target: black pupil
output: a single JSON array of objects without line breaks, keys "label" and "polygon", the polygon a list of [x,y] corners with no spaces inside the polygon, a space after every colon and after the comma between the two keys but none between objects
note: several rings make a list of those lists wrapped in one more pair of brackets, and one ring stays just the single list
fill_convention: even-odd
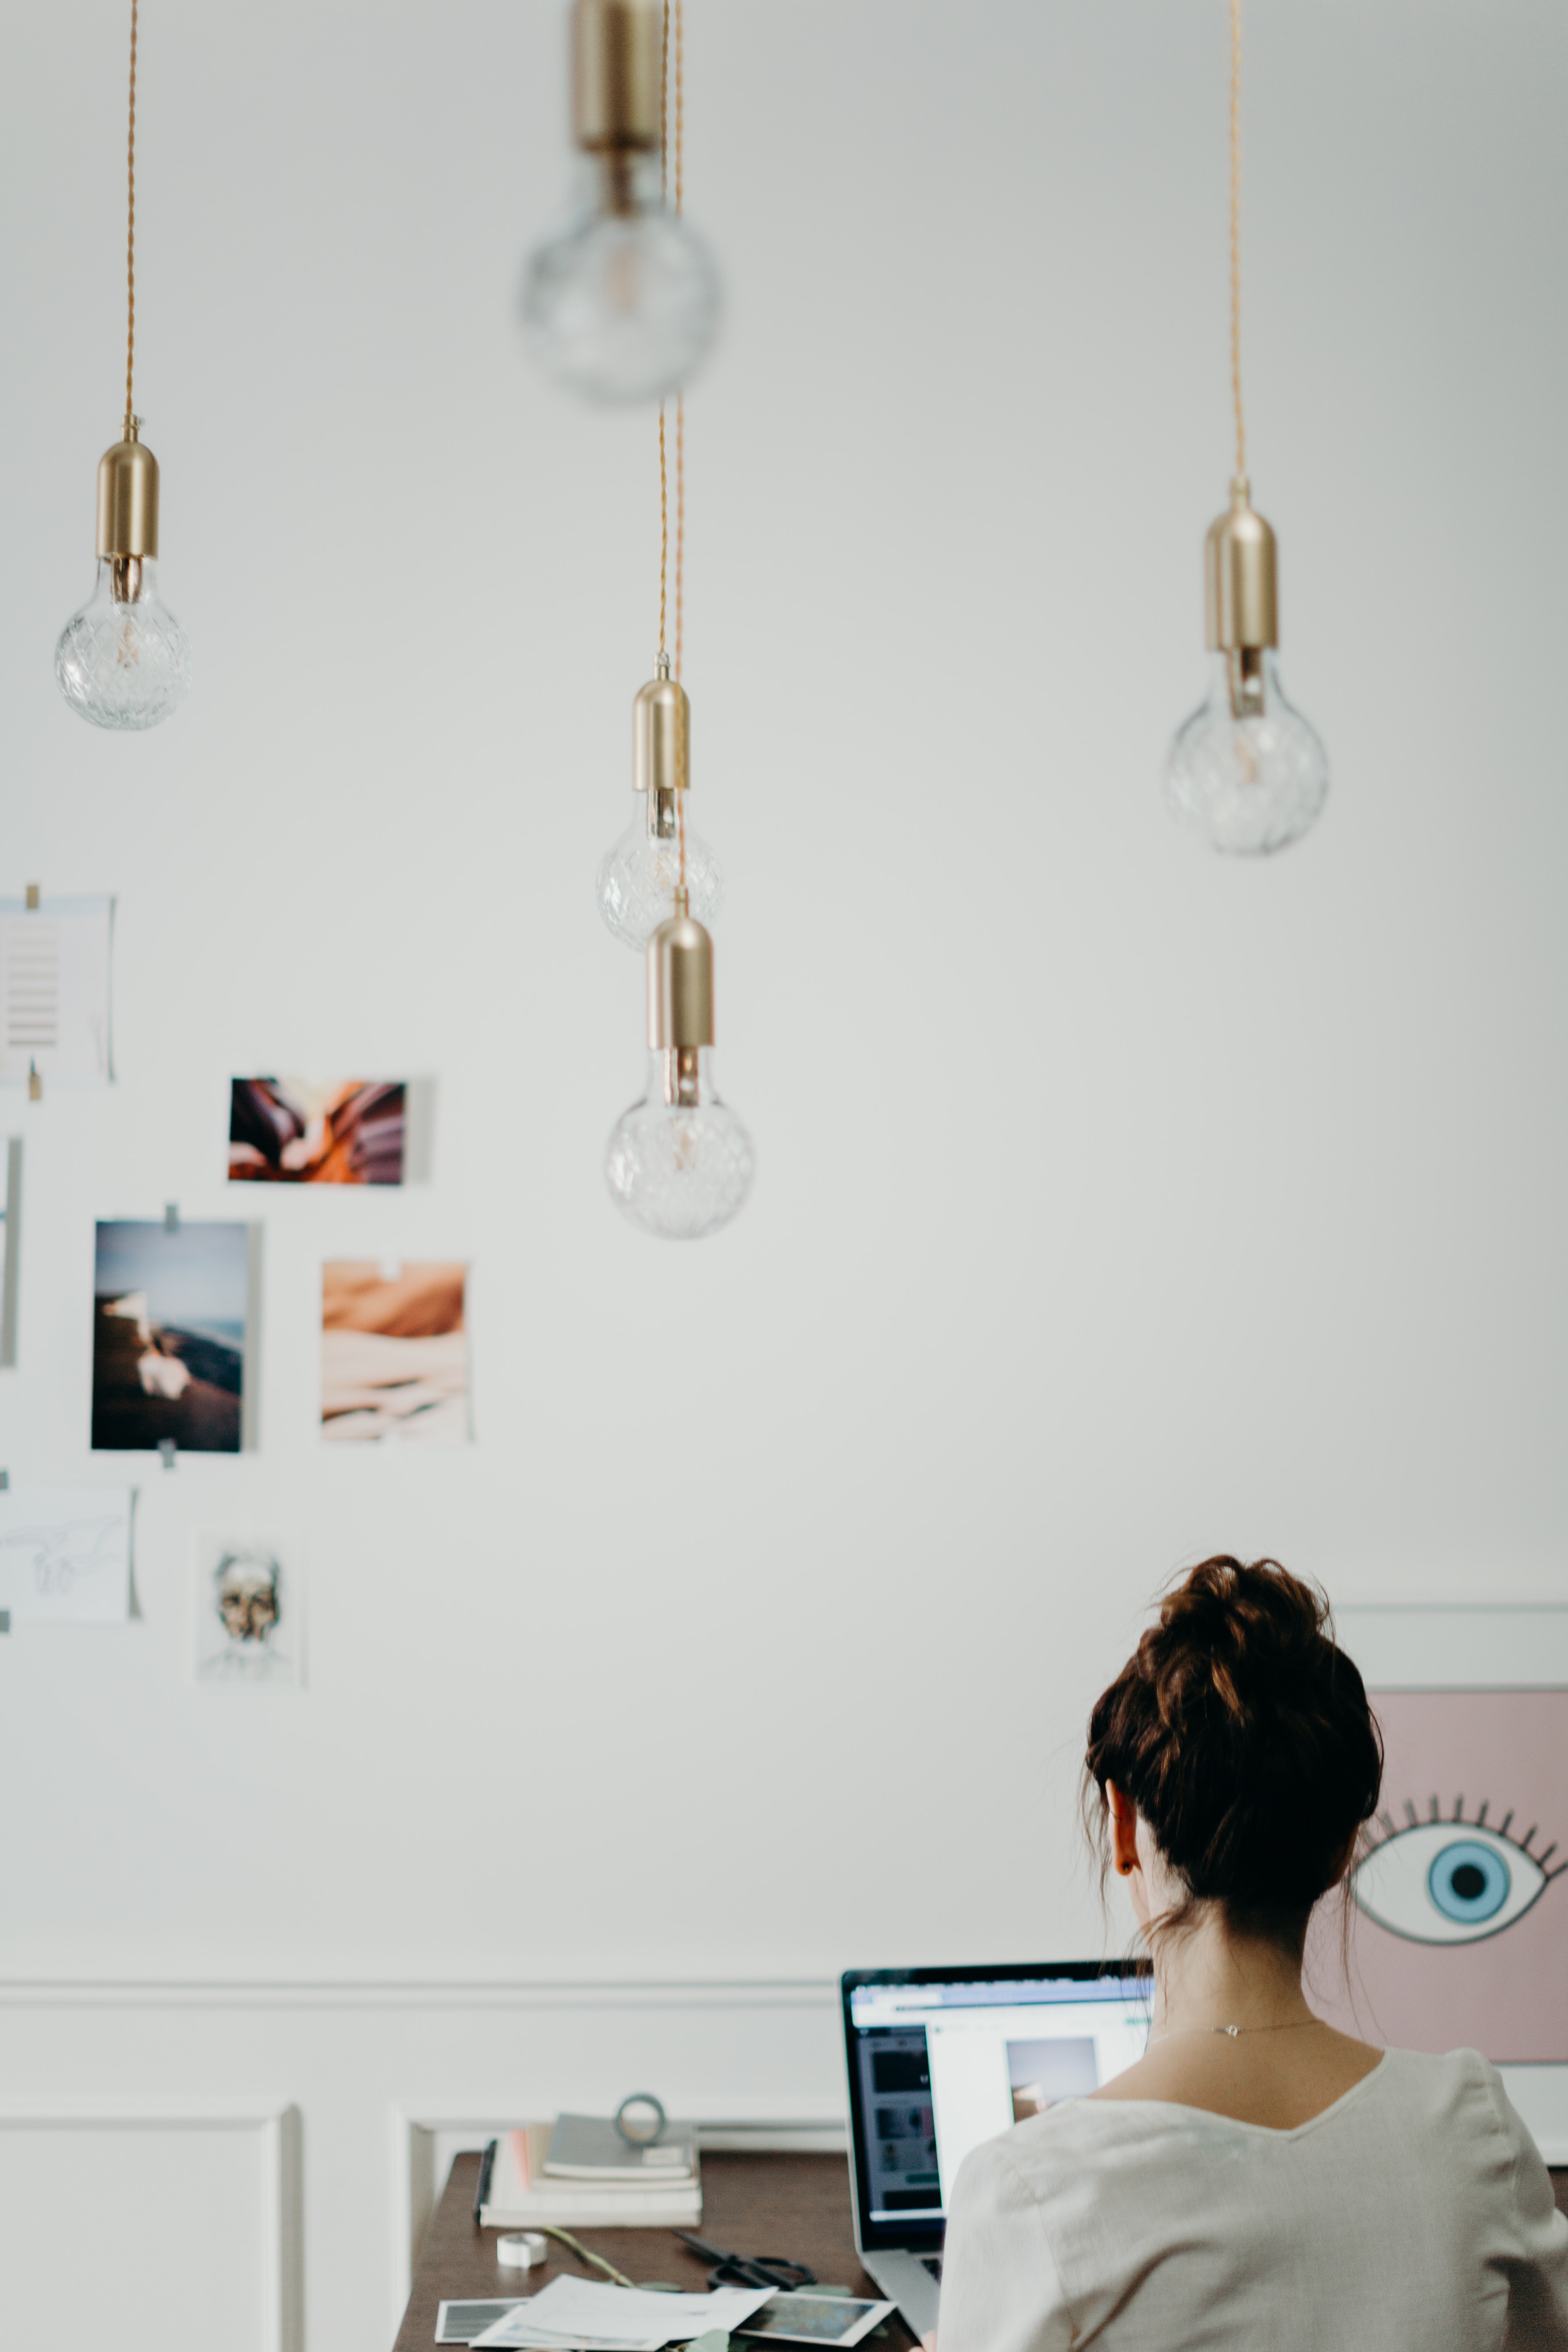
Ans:
[{"label": "black pupil", "polygon": [[1467,1862],[1460,1864],[1453,1871],[1450,1884],[1454,1895],[1462,1900],[1472,1901],[1479,1897],[1486,1890],[1486,1878],[1481,1869],[1475,1864]]}]

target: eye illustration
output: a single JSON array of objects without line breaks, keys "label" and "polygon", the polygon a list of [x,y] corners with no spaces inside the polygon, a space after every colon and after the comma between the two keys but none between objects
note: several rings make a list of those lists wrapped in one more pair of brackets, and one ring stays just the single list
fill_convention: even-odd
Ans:
[{"label": "eye illustration", "polygon": [[1537,1852],[1538,1825],[1532,1824],[1521,1838],[1513,1834],[1511,1809],[1495,1828],[1486,1824],[1489,1803],[1482,1803],[1473,1820],[1465,1822],[1462,1799],[1457,1800],[1451,1819],[1441,1818],[1436,1796],[1424,1821],[1407,1801],[1404,1825],[1381,1812],[1352,1874],[1352,1890],[1358,1906],[1384,1927],[1406,1939],[1438,1945],[1468,1944],[1495,1935],[1518,1921],[1568,1864],[1568,1858],[1550,1866],[1558,1849],[1555,1840]]}]

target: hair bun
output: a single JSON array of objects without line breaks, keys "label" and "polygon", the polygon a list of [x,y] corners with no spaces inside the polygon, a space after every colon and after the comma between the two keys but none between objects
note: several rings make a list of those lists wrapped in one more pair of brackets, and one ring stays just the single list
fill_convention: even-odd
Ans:
[{"label": "hair bun", "polygon": [[1113,1782],[1131,1797],[1194,1901],[1218,1901],[1237,1924],[1270,1927],[1295,1940],[1317,1898],[1340,1876],[1355,1831],[1375,1810],[1382,1775],[1382,1745],[1359,1672],[1335,1643],[1325,1596],[1270,1559],[1252,1563],[1222,1554],[1205,1560],[1163,1598],[1158,1621],[1090,1715],[1085,1793]]}]

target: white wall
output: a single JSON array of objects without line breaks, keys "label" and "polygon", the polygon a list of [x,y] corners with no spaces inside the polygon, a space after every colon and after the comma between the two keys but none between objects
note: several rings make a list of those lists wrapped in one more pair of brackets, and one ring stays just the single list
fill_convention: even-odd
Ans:
[{"label": "white wall", "polygon": [[[605,1132],[640,1082],[641,974],[593,913],[594,865],[628,812],[628,705],[654,651],[657,516],[652,420],[580,414],[529,373],[511,310],[520,257],[557,208],[565,172],[557,0],[146,7],[140,114],[138,404],[163,470],[163,587],[195,642],[190,704],[146,739],[99,737],[58,700],[51,644],[90,582],[93,467],[120,415],[123,7],[8,10],[0,151],[7,513],[0,592],[0,887],[117,893],[116,1088],[0,1111],[27,1144],[19,1370],[0,1376],[0,1460],[16,1478],[114,1475],[87,1452],[93,1217],[220,1213],[225,1080],[258,1067],[436,1075],[436,1181],[406,1197],[266,1199],[259,1453],[136,1468],[140,1622],[102,1635],[28,1627],[0,1642],[0,1965],[17,1988],[0,2077],[37,2095],[274,2094],[302,2108],[310,2341],[384,2343],[390,2102],[468,2098],[559,2081],[549,2035],[405,2034],[370,2005],[349,2095],[331,2032],[212,2032],[196,1993],[140,2027],[134,1983],[268,1983],[817,1982],[843,1962],[1043,1952],[1100,1940],[1069,1805],[1083,1713],[1165,1572],[1203,1548],[1272,1549],[1349,1601],[1562,1591],[1564,765],[1556,681],[1565,623],[1563,16],[1545,0],[1254,0],[1247,16],[1247,360],[1255,494],[1282,537],[1285,677],[1331,747],[1334,786],[1320,833],[1264,868],[1207,857],[1163,815],[1158,763],[1203,680],[1200,539],[1228,479],[1222,6],[690,1],[689,191],[733,293],[724,347],[690,403],[689,671],[698,815],[731,877],[719,934],[721,1070],[760,1152],[753,1202],[713,1244],[665,1250],[616,1220],[598,1173]],[[479,1441],[468,1453],[324,1453],[315,1434],[317,1266],[327,1254],[469,1256]],[[185,1681],[184,1575],[195,1528],[258,1521],[303,1530],[313,1556],[308,1692],[247,1704]],[[826,2008],[802,2049],[784,2024],[723,2044],[737,2093],[837,2097]],[[595,2097],[696,2065],[647,1994],[628,1994]],[[349,2150],[374,2188],[351,2215],[329,2202]],[[90,2035],[58,1987],[108,1985]]]}]

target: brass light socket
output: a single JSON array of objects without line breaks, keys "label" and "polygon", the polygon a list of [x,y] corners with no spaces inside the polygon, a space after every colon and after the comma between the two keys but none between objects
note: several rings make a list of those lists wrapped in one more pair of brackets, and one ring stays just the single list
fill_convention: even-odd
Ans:
[{"label": "brass light socket", "polygon": [[98,468],[97,552],[100,558],[157,558],[159,541],[159,468],[153,454],[137,438],[137,420],[130,419],[124,438],[104,453]]},{"label": "brass light socket", "polygon": [[670,677],[661,676],[648,682],[639,691],[634,702],[634,789],[639,792],[655,791],[663,796],[689,787],[690,705],[684,689]]},{"label": "brass light socket", "polygon": [[658,152],[659,140],[662,16],[656,0],[574,0],[572,25],[572,68],[574,134],[578,147],[589,153]]},{"label": "brass light socket", "polygon": [[710,1046],[714,1041],[712,941],[706,929],[688,915],[679,914],[655,929],[647,948],[647,1033],[649,1047],[654,1050]]},{"label": "brass light socket", "polygon": [[1232,483],[1232,508],[1211,525],[1205,539],[1206,645],[1211,651],[1278,646],[1277,539],[1269,524],[1251,508],[1248,482],[1240,477]]}]

